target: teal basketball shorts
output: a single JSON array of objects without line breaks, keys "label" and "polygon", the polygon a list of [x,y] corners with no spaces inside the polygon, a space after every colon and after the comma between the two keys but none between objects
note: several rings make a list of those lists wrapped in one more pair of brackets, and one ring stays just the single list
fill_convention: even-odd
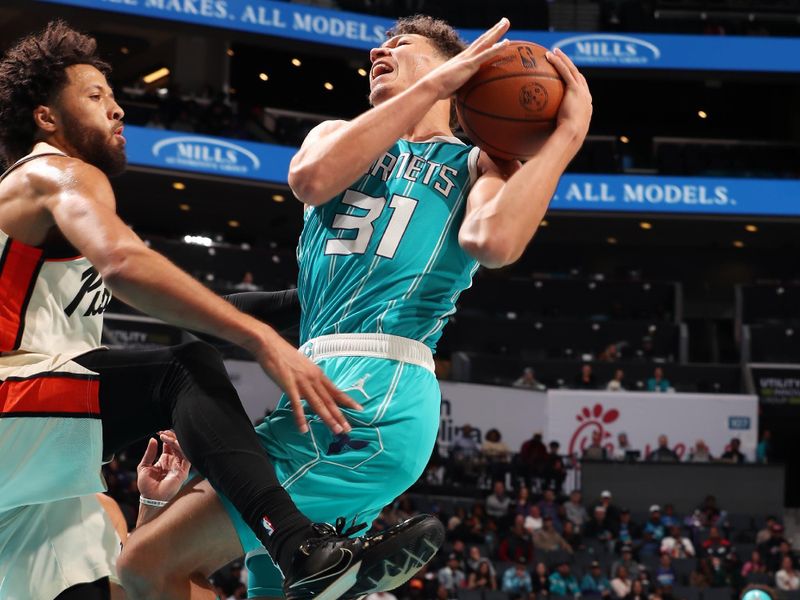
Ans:
[{"label": "teal basketball shorts", "polygon": [[[297,429],[287,397],[283,395],[272,415],[255,430],[273,463],[279,480],[302,512],[312,521],[333,523],[338,517],[370,525],[382,509],[411,486],[423,472],[431,454],[438,431],[441,394],[433,369],[432,353],[424,344],[409,339],[381,334],[342,334],[315,338],[301,348],[339,388],[347,393],[363,407],[363,411],[343,409],[353,430],[346,434],[334,435],[315,414],[306,411],[310,432],[302,435]],[[249,597],[282,597],[282,575],[253,533],[227,499],[220,496],[236,529],[246,556],[245,564],[249,572]]]}]

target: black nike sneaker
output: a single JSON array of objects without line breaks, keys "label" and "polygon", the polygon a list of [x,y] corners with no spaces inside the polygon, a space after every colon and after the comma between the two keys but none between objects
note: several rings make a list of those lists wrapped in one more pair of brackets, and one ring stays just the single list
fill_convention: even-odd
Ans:
[{"label": "black nike sneaker", "polygon": [[365,546],[369,551],[365,552],[355,585],[348,590],[341,598],[345,600],[359,600],[372,593],[394,590],[408,581],[426,564],[435,556],[445,539],[445,529],[438,518],[428,515],[417,515],[388,529],[369,536],[364,536]]},{"label": "black nike sneaker", "polygon": [[337,519],[335,528],[327,524],[316,524],[312,526],[317,535],[303,543],[294,558],[292,569],[285,579],[283,588],[286,600],[334,600],[338,598],[356,599],[373,592],[392,589],[404,583],[432,558],[444,540],[444,529],[439,520],[429,516],[417,516],[377,534],[355,538],[347,537],[366,526],[365,524],[345,530],[344,518]]}]

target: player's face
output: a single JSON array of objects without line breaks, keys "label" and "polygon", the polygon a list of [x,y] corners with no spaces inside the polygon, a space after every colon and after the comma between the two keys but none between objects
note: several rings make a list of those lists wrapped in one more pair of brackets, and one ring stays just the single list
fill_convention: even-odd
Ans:
[{"label": "player's face", "polygon": [[370,53],[371,68],[370,73],[370,104],[376,105],[402,92],[445,61],[432,44],[426,37],[416,34],[406,34],[396,36],[386,41],[381,47],[373,49]]},{"label": "player's face", "polygon": [[71,65],[67,69],[68,81],[57,98],[57,111],[60,117],[61,137],[74,155],[97,167],[109,176],[121,173],[126,166],[125,139],[122,135],[122,119],[125,113],[115,101],[113,92],[103,74],[92,65]]}]

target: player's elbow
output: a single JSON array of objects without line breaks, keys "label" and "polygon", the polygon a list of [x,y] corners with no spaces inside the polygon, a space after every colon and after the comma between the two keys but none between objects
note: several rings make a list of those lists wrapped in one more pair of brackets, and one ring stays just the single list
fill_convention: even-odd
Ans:
[{"label": "player's elbow", "polygon": [[511,264],[517,260],[521,254],[514,247],[506,237],[501,235],[471,235],[463,230],[459,236],[460,244],[464,251],[474,258],[483,266],[490,269],[498,269]]},{"label": "player's elbow", "polygon": [[141,248],[137,245],[133,245],[125,243],[118,243],[106,249],[102,261],[98,261],[95,265],[104,282],[109,288],[113,289],[129,279],[132,271],[136,267],[137,261],[137,256],[147,247]]},{"label": "player's elbow", "polygon": [[292,191],[296,198],[305,204],[313,206],[317,206],[326,202],[329,198],[326,194],[324,183],[324,176],[320,169],[314,165],[300,162],[297,163],[293,160],[289,170],[288,179],[288,183]]}]

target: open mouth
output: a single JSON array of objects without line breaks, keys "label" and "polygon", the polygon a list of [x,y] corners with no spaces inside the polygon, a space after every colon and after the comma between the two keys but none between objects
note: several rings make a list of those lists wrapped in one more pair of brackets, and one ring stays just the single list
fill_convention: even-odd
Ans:
[{"label": "open mouth", "polygon": [[394,72],[394,68],[388,63],[383,61],[378,61],[372,66],[371,73],[371,78],[373,81],[382,76],[390,73]]}]

